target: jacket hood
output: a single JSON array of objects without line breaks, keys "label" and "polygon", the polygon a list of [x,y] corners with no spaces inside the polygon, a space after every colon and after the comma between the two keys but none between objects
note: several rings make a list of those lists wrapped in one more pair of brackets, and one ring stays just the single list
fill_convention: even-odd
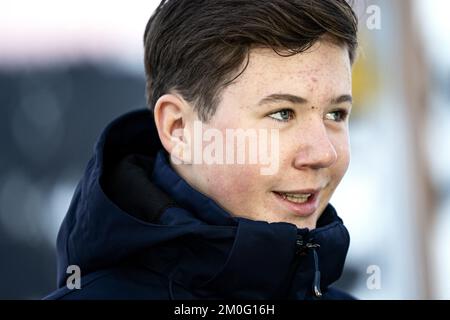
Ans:
[{"label": "jacket hood", "polygon": [[[77,188],[57,238],[58,262],[58,287],[64,287],[67,277],[66,270],[69,265],[79,265],[83,275],[133,262],[164,275],[169,279],[171,298],[189,298],[188,292],[195,291],[198,296],[211,297],[212,293],[220,297],[255,299],[279,298],[288,297],[301,299],[312,295],[311,285],[318,276],[321,288],[325,289],[341,275],[349,245],[349,234],[332,206],[328,205],[314,230],[300,229],[290,223],[270,223],[234,217],[209,198],[194,189],[171,168],[161,144],[154,123],[152,113],[147,110],[139,110],[125,115],[112,122],[104,131],[96,144],[94,153]],[[311,242],[316,249],[308,250]]]}]

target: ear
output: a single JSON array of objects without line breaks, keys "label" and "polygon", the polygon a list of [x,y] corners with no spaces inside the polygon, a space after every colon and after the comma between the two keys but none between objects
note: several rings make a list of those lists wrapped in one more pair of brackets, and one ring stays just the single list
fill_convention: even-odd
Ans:
[{"label": "ear", "polygon": [[160,97],[157,102],[154,109],[154,118],[160,140],[163,146],[175,162],[183,163],[190,162],[189,156],[191,145],[190,147],[189,131],[187,125],[191,119],[193,111],[192,107],[183,99],[179,96],[175,94],[167,94]]}]

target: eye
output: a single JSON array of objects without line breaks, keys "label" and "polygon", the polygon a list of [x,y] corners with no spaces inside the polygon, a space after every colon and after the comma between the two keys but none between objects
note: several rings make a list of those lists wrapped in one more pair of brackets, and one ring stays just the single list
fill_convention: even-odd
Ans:
[{"label": "eye", "polygon": [[269,114],[269,117],[276,121],[283,122],[287,122],[292,119],[294,118],[294,111],[290,109],[284,109],[280,110],[271,114]]},{"label": "eye", "polygon": [[346,120],[348,116],[348,111],[344,109],[341,109],[337,110],[327,113],[325,117],[328,121],[329,120],[337,122],[342,122]]}]

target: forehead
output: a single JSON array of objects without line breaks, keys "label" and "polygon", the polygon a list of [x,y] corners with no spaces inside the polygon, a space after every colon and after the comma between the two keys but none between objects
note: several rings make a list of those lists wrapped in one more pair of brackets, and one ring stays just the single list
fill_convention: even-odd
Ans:
[{"label": "forehead", "polygon": [[271,49],[265,48],[253,49],[250,53],[248,67],[240,77],[229,88],[228,93],[247,97],[250,99],[253,94],[255,98],[262,96],[281,92],[286,93],[297,94],[309,98],[313,95],[318,94],[324,96],[346,94],[351,94],[351,67],[347,49],[329,42],[322,41],[315,44],[305,52],[288,57],[282,57]]}]

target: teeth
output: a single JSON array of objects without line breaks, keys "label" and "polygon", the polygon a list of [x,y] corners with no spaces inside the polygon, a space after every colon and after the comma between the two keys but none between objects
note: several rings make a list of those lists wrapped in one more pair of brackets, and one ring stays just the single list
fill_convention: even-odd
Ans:
[{"label": "teeth", "polygon": [[312,194],[291,194],[281,193],[280,195],[286,200],[297,203],[302,203],[306,202],[311,195]]}]

